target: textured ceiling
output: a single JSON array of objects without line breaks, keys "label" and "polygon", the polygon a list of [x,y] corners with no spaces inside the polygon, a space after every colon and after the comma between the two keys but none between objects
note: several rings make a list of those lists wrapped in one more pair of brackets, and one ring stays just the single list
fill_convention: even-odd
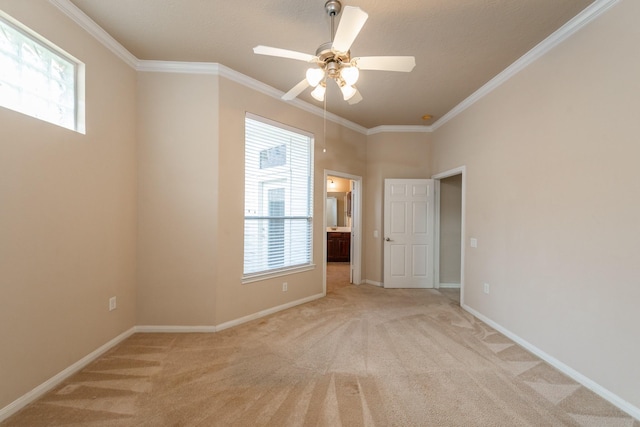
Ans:
[{"label": "textured ceiling", "polygon": [[[411,73],[363,71],[357,86],[364,99],[358,105],[349,105],[341,99],[336,85],[328,85],[327,110],[367,128],[383,125],[430,125],[589,5],[594,0],[344,0],[343,5],[358,6],[369,14],[369,19],[351,48],[352,56],[414,55],[417,65]],[[308,64],[300,61],[255,55],[251,49],[259,44],[314,54],[318,46],[330,40],[330,20],[324,10],[325,0],[257,0],[225,1],[199,0],[71,0],[74,4],[139,59],[174,61],[216,62],[286,92],[303,78]],[[299,98],[321,107],[306,90]],[[429,122],[421,119],[426,113],[434,116]]]}]

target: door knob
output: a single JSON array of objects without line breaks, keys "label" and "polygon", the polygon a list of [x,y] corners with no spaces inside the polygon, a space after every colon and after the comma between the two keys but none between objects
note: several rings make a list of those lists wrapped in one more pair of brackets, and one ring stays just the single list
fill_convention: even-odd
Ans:
[{"label": "door knob", "polygon": [[386,239],[385,237],[385,241],[389,242],[392,241],[388,236]]}]

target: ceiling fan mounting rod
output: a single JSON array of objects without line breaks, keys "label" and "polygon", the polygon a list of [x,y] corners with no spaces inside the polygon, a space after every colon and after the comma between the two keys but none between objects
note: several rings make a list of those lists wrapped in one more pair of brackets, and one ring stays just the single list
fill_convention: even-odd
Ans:
[{"label": "ceiling fan mounting rod", "polygon": [[340,78],[340,68],[345,64],[349,64],[351,60],[350,56],[350,52],[342,53],[335,52],[332,48],[335,36],[335,17],[339,15],[342,9],[342,3],[338,0],[328,0],[325,4],[325,10],[331,19],[331,28],[330,41],[322,44],[318,48],[316,52],[316,56],[318,59],[318,65],[326,71],[328,77],[335,79]]},{"label": "ceiling fan mounting rod", "polygon": [[332,43],[334,41],[335,31],[334,21],[336,16],[340,13],[342,6],[339,0],[328,0],[325,4],[325,9],[327,13],[331,19],[331,30],[330,39]]}]

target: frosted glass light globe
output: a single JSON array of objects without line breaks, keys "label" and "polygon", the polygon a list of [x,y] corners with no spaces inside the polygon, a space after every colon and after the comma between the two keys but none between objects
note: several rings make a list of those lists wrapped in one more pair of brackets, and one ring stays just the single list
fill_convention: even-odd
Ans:
[{"label": "frosted glass light globe", "polygon": [[356,93],[356,89],[352,86],[345,84],[340,88],[342,92],[343,96],[343,99],[346,101],[353,97]]},{"label": "frosted glass light globe", "polygon": [[309,68],[306,73],[306,79],[310,86],[315,87],[317,86],[324,77],[324,70],[323,70],[319,68]]},{"label": "frosted glass light globe", "polygon": [[350,67],[343,67],[341,70],[341,76],[347,85],[352,86],[358,81],[359,75],[359,70],[357,67],[353,66],[348,66]]},{"label": "frosted glass light globe", "polygon": [[311,92],[311,96],[315,99],[321,102],[324,101],[325,94],[326,90],[326,86],[323,84],[318,84],[315,89]]}]

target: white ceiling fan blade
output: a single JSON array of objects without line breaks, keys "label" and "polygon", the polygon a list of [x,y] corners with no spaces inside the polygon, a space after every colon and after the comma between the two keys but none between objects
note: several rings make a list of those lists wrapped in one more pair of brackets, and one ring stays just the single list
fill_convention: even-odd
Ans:
[{"label": "white ceiling fan blade", "polygon": [[354,60],[358,68],[362,70],[375,70],[386,71],[409,72],[415,67],[415,58],[412,56],[373,56],[369,57],[365,57],[355,58]]},{"label": "white ceiling fan blade", "polygon": [[358,103],[363,100],[363,98],[359,91],[357,89],[356,92],[348,101],[347,100],[348,104],[353,105]]},{"label": "white ceiling fan blade", "polygon": [[272,56],[287,58],[292,59],[299,60],[307,62],[312,62],[316,60],[316,57],[313,55],[303,53],[289,50],[260,45],[253,48],[254,53],[256,54]]},{"label": "white ceiling fan blade", "polygon": [[307,78],[305,78],[285,94],[282,97],[283,100],[292,100],[295,98],[306,89],[309,85],[306,79]]},{"label": "white ceiling fan blade", "polygon": [[334,39],[332,46],[332,50],[339,52],[348,52],[352,44],[368,18],[368,14],[358,7],[347,6],[343,9],[342,14]]}]

